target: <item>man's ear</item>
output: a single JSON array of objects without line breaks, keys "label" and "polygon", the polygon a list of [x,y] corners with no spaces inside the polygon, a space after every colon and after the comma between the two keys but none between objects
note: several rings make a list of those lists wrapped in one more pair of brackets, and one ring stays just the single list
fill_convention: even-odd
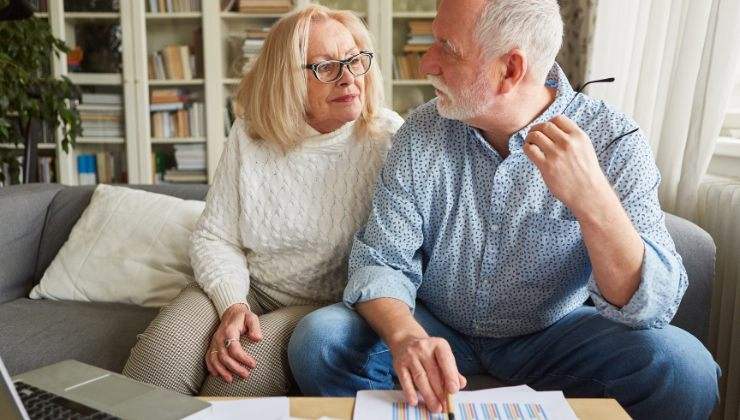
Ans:
[{"label": "man's ear", "polygon": [[499,92],[502,94],[506,94],[514,90],[523,80],[527,72],[528,63],[525,54],[519,49],[515,48],[501,57],[501,72],[502,74],[499,85]]}]

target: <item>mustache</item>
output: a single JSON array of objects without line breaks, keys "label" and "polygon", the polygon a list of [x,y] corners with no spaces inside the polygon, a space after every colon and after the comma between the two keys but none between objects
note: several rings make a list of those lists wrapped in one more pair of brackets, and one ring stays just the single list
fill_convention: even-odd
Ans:
[{"label": "mustache", "polygon": [[427,75],[427,80],[430,81],[434,88],[438,90],[447,95],[449,95],[449,90],[442,80],[437,76],[431,75]]}]

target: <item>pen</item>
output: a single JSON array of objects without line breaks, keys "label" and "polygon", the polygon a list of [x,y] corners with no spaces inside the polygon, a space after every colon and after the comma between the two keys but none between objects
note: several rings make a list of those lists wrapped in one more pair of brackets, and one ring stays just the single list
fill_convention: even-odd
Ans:
[{"label": "pen", "polygon": [[448,393],[447,396],[446,400],[447,406],[447,419],[450,420],[455,420],[454,407],[452,400],[452,394]]}]

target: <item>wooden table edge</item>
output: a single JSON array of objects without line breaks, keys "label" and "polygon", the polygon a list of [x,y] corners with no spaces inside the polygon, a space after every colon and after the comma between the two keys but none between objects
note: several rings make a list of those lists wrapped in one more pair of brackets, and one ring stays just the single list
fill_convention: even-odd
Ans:
[{"label": "wooden table edge", "polygon": [[[354,397],[288,397],[290,405],[290,414],[294,417],[314,419],[323,416],[346,420],[351,420],[355,401]],[[579,419],[586,420],[620,420],[631,419],[616,400],[607,398],[566,398],[569,404]],[[243,399],[238,397],[197,397],[205,401],[225,401]]]}]

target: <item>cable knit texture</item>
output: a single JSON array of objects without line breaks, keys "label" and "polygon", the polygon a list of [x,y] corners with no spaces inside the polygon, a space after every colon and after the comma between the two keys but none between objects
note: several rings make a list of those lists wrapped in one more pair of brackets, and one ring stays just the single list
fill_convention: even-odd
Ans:
[{"label": "cable knit texture", "polygon": [[385,108],[380,115],[384,134],[378,139],[358,138],[354,123],[349,123],[331,133],[321,134],[307,126],[305,139],[299,148],[285,154],[263,142],[248,138],[243,121],[239,120],[232,127],[208,195],[205,209],[192,236],[190,255],[196,280],[214,303],[220,317],[231,304],[245,303],[250,287],[274,300],[280,306],[327,303],[340,301],[347,278],[347,260],[353,234],[366,222],[377,175],[385,159],[393,134],[403,123],[401,116]]}]

